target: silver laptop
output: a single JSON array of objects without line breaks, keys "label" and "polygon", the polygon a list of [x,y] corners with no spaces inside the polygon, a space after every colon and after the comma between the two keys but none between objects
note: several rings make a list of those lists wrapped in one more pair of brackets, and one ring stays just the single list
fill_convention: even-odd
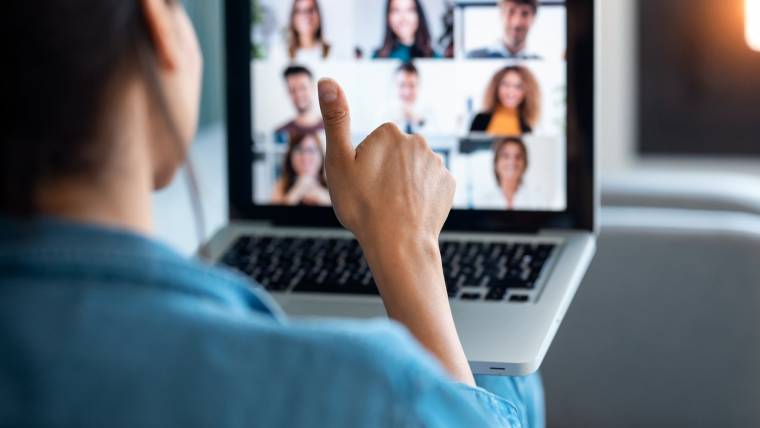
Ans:
[{"label": "silver laptop", "polygon": [[336,221],[325,186],[323,166],[324,134],[316,94],[316,80],[328,76],[340,81],[350,101],[355,145],[382,122],[394,122],[403,130],[424,136],[458,181],[453,210],[441,236],[441,249],[450,304],[465,351],[475,374],[526,375],[538,369],[595,252],[597,201],[594,162],[594,6],[592,0],[523,2],[421,0],[413,3],[357,0],[240,0],[226,2],[228,143],[230,221],[206,246],[212,261],[238,270],[267,288],[287,313],[294,317],[382,317],[387,315],[359,245]]}]

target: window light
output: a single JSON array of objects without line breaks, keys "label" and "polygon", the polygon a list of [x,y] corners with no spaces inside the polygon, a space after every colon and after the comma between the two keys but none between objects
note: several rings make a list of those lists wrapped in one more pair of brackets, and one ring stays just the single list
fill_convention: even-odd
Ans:
[{"label": "window light", "polygon": [[760,52],[760,0],[745,0],[745,30],[746,40],[749,46],[754,50]]}]

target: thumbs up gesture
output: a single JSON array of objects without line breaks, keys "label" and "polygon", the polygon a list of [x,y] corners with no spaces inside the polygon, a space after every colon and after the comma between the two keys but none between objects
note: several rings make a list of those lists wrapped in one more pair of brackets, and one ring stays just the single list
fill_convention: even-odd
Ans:
[{"label": "thumbs up gesture", "polygon": [[327,136],[326,172],[329,191],[338,218],[345,227],[353,232],[363,247],[379,241],[410,238],[437,242],[440,232],[452,206],[455,187],[455,180],[445,168],[441,158],[432,151],[421,136],[403,134],[394,124],[385,124],[376,129],[355,149],[351,143],[350,114],[345,94],[335,81],[323,78],[318,85],[320,104]]}]

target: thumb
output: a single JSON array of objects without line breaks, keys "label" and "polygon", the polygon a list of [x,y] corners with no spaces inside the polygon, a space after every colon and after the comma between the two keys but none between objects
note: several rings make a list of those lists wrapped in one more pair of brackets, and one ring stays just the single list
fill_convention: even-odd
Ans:
[{"label": "thumb", "polygon": [[349,107],[345,95],[339,85],[333,79],[321,79],[318,83],[318,90],[320,106],[324,122],[327,142],[327,147],[326,160],[328,164],[336,163],[345,165],[355,158],[355,152],[351,142],[350,119]]}]

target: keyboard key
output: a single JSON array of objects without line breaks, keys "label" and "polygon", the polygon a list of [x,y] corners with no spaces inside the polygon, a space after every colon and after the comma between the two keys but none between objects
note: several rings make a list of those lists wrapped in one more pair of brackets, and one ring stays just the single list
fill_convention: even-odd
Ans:
[{"label": "keyboard key", "polygon": [[463,293],[460,297],[461,300],[472,301],[480,300],[482,294],[478,293]]},{"label": "keyboard key", "polygon": [[529,301],[529,296],[527,295],[511,295],[509,299],[510,302],[521,303],[525,303]]},{"label": "keyboard key", "polygon": [[486,300],[489,301],[503,301],[506,295],[507,291],[507,289],[503,288],[492,288],[490,290],[486,296]]}]

